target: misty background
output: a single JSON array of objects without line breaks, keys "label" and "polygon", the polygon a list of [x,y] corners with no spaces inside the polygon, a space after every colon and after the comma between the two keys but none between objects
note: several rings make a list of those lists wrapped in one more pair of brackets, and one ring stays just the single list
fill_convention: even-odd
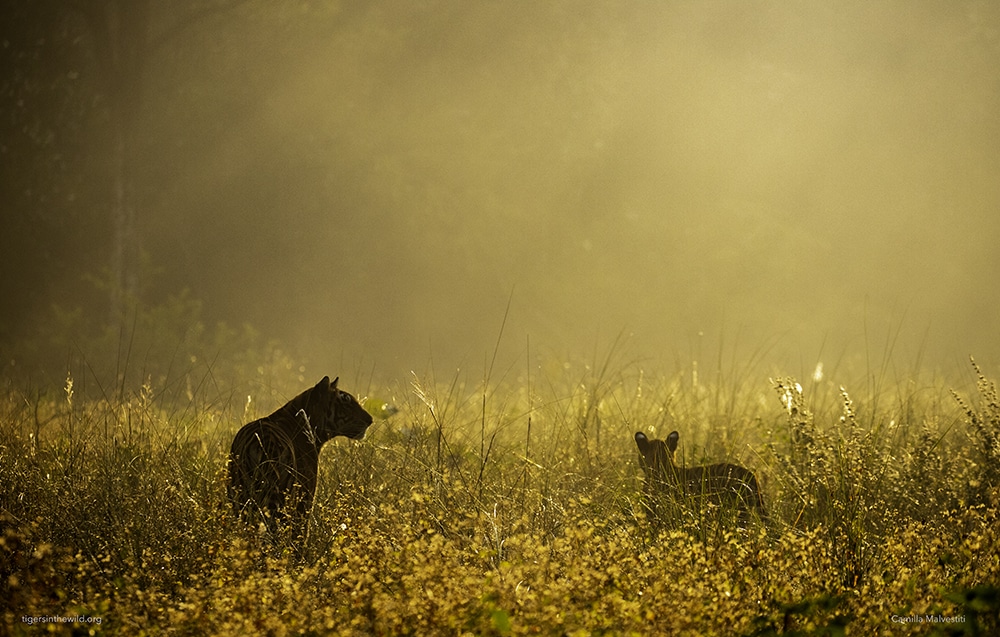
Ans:
[{"label": "misty background", "polygon": [[[107,321],[114,276],[116,174],[121,175],[134,212],[134,296],[150,307],[182,294],[200,303],[200,320],[250,326],[308,361],[311,376],[369,367],[388,380],[425,367],[484,369],[502,328],[504,357],[587,358],[619,341],[634,359],[670,368],[710,347],[747,353],[799,374],[823,360],[892,348],[898,358],[963,370],[970,354],[988,369],[1000,361],[1000,213],[1000,6],[992,2],[469,2],[464,0],[343,2],[21,2],[3,1],[0,118],[2,177],[0,342],[9,359],[31,356],[22,346],[71,320]],[[141,5],[142,21],[118,20],[121,30],[139,24],[138,42],[153,42],[135,66],[127,169],[115,168],[115,78],[101,62],[101,38],[93,24]]]}]

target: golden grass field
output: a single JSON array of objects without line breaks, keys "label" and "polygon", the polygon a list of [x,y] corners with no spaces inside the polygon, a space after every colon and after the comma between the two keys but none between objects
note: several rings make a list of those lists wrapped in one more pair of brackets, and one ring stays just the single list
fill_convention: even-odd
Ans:
[{"label": "golden grass field", "polygon": [[[289,369],[286,382],[262,381],[246,393],[195,372],[131,388],[68,376],[62,391],[31,389],[7,379],[0,402],[0,595],[4,632],[81,634],[594,635],[991,635],[1000,629],[1000,404],[995,383],[971,364],[966,377],[948,380],[861,374],[859,386],[828,378],[769,378],[764,373],[647,375],[638,365],[608,362],[589,365],[542,364],[530,371],[511,369],[501,378],[416,376],[394,387],[373,387],[341,377],[341,387],[360,396],[377,419],[363,442],[338,439],[323,448],[319,490],[305,544],[267,540],[232,520],[225,497],[226,459],[232,435],[245,422],[268,413],[317,379]],[[684,465],[731,461],[754,469],[772,520],[739,526],[729,511],[679,502],[658,519],[645,513],[634,431],[661,438],[679,429]],[[72,616],[77,623],[51,623]]]}]

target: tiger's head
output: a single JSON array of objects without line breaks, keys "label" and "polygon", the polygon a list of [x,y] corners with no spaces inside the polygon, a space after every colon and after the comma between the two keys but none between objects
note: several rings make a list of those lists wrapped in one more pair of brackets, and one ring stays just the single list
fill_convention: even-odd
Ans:
[{"label": "tiger's head", "polygon": [[666,441],[658,439],[650,439],[642,432],[635,432],[635,441],[640,453],[640,466],[643,470],[648,483],[661,482],[676,482],[676,471],[674,461],[674,456],[678,443],[679,433],[675,431],[668,435]]},{"label": "tiger's head", "polygon": [[339,376],[332,381],[326,375],[318,384],[300,395],[301,403],[297,399],[292,401],[296,410],[303,410],[308,417],[309,423],[318,439],[324,441],[329,440],[336,436],[345,436],[352,439],[362,439],[367,429],[373,423],[373,418],[351,394],[338,389]]}]

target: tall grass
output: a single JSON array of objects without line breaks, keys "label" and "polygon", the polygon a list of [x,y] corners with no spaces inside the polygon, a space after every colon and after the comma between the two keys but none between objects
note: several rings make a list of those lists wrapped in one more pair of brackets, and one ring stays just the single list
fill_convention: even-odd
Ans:
[{"label": "tall grass", "polygon": [[[950,385],[915,387],[909,380],[856,389],[822,381],[720,374],[715,381],[686,371],[660,377],[612,349],[584,364],[550,360],[442,379],[414,375],[407,383],[370,389],[369,404],[376,414],[395,414],[376,422],[363,443],[337,439],[322,452],[319,490],[304,547],[280,552],[231,520],[225,496],[225,464],[230,438],[242,424],[277,407],[300,387],[227,387],[209,367],[141,382],[98,383],[70,373],[59,392],[27,388],[8,377],[0,401],[0,606],[8,631],[30,633],[21,617],[70,615],[103,619],[75,628],[105,633],[332,634],[928,634],[991,634],[999,625],[1000,408],[995,385],[975,366],[953,394]],[[772,520],[744,528],[717,518],[683,516],[661,525],[646,515],[633,433],[639,429],[658,437],[679,429],[686,464],[729,461],[751,467],[759,477]],[[965,619],[960,623],[913,623],[928,616]]]}]

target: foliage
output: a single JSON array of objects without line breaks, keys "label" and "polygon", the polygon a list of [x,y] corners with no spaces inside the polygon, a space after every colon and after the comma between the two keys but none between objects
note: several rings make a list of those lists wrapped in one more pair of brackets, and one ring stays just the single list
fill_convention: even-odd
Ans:
[{"label": "foliage", "polygon": [[[192,298],[188,290],[181,290],[157,304],[145,304],[134,298],[127,298],[121,315],[108,323],[106,315],[95,315],[54,305],[36,324],[33,332],[4,353],[7,364],[1,373],[14,385],[32,387],[28,392],[38,397],[63,385],[66,377],[72,378],[74,392],[81,398],[127,403],[130,396],[172,408],[194,409],[195,395],[199,395],[201,409],[221,402],[244,401],[248,395],[281,396],[295,393],[305,381],[305,367],[274,341],[265,341],[251,325],[232,326],[224,322],[209,323],[203,316],[203,302]],[[106,296],[113,285],[105,278],[87,277],[88,283],[98,293]]]},{"label": "foliage", "polygon": [[[231,436],[258,405],[222,400],[196,381],[190,396],[163,390],[170,376],[148,380],[140,389],[109,397],[79,395],[72,375],[59,395],[25,391],[9,379],[0,404],[0,610],[8,630],[28,634],[22,616],[70,616],[100,619],[76,627],[105,634],[213,632],[219,634],[636,634],[710,635],[991,634],[998,628],[1000,569],[1000,492],[989,480],[982,447],[967,444],[991,424],[996,391],[977,368],[979,402],[920,400],[903,391],[856,402],[842,389],[814,384],[810,392],[830,391],[829,401],[814,400],[791,378],[774,382],[780,403],[766,387],[742,389],[723,401],[704,400],[705,386],[686,383],[683,376],[654,378],[634,368],[596,370],[560,363],[498,385],[414,378],[409,387],[385,387],[371,402],[383,416],[363,442],[336,440],[324,450],[316,503],[304,547],[267,542],[231,519],[225,496],[225,459]],[[750,465],[760,477],[772,521],[740,527],[730,520],[690,517],[659,527],[646,518],[632,433],[639,427],[652,433],[684,428],[687,456]],[[695,448],[707,430],[713,450],[721,439],[741,441],[707,454]]]}]

